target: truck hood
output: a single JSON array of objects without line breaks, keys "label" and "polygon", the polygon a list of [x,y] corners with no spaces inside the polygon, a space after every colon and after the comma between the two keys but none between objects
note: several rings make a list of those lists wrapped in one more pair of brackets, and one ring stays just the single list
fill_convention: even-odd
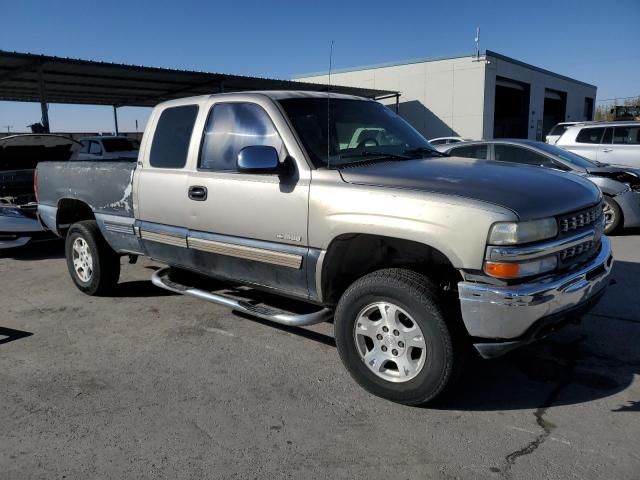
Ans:
[{"label": "truck hood", "polygon": [[521,220],[525,220],[555,216],[588,207],[597,202],[601,195],[598,189],[593,183],[578,176],[543,168],[526,166],[509,163],[454,157],[399,161],[377,162],[344,167],[339,171],[344,181],[353,184],[417,190],[467,198],[492,204],[509,209],[518,215]]}]

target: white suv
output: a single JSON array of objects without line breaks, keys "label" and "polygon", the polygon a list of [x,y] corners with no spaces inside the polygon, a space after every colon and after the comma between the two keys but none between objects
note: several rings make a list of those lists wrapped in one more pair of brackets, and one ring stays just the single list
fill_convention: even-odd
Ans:
[{"label": "white suv", "polygon": [[640,122],[626,121],[617,122],[583,123],[568,127],[555,144],[558,146],[593,160],[604,163],[632,166],[636,168],[640,167]]},{"label": "white suv", "polygon": [[544,141],[549,144],[555,144],[557,141],[567,129],[570,126],[575,125],[582,122],[563,122],[556,124],[546,136]]}]

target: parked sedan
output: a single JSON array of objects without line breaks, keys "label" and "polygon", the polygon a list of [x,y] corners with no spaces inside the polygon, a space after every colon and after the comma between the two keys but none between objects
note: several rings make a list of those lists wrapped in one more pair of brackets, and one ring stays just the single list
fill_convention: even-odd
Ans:
[{"label": "parked sedan", "polygon": [[607,164],[590,160],[567,150],[541,142],[526,140],[495,140],[489,141],[470,142],[437,149],[454,156],[502,161],[556,169],[573,173],[587,178],[597,185],[603,193],[605,204],[605,233],[610,234],[620,227],[640,227],[640,169]]}]

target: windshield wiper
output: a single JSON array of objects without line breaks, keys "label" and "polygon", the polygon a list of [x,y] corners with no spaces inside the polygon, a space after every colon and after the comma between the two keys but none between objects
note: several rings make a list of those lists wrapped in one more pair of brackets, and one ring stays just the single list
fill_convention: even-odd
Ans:
[{"label": "windshield wiper", "polygon": [[417,147],[415,148],[405,149],[403,153],[410,155],[423,154],[427,154],[445,157],[449,157],[449,154],[444,153],[434,149],[426,147]]},{"label": "windshield wiper", "polygon": [[355,158],[364,158],[369,159],[372,157],[376,157],[382,159],[387,159],[408,160],[412,158],[412,157],[405,155],[384,152],[380,152],[374,151],[367,150],[357,153],[352,153],[339,156],[340,159]]}]

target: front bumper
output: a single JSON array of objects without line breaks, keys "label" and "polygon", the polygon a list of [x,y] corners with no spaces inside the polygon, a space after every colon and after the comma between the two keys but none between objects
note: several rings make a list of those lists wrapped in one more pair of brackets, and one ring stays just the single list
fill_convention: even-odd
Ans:
[{"label": "front bumper", "polygon": [[510,286],[498,286],[469,282],[459,282],[458,287],[463,321],[469,334],[478,341],[475,345],[481,355],[487,358],[498,356],[512,349],[542,337],[567,317],[580,315],[594,305],[608,284],[613,262],[610,242],[607,237],[602,237],[600,252],[591,262],[577,270],[545,278],[536,282]]}]

